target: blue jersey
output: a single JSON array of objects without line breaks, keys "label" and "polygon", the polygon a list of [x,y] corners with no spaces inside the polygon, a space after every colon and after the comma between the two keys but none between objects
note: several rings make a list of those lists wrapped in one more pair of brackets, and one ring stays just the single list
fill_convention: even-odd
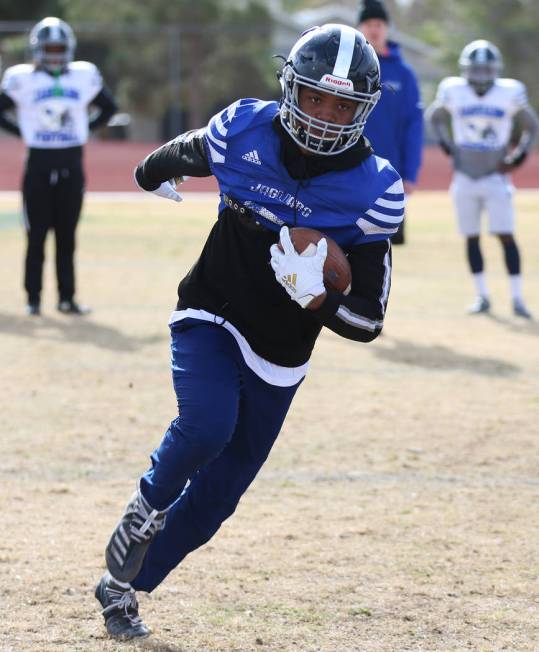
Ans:
[{"label": "blue jersey", "polygon": [[388,161],[373,155],[352,168],[330,172],[310,178],[307,183],[292,178],[281,160],[279,139],[275,137],[273,119],[279,110],[277,102],[267,102],[255,99],[240,99],[211,119],[206,130],[206,143],[211,171],[218,180],[221,193],[220,211],[226,207],[222,194],[230,196],[258,215],[261,224],[276,232],[284,225],[309,227],[326,233],[345,249],[355,245],[387,239],[396,232],[403,218],[404,206],[404,194],[402,182],[398,174]]}]

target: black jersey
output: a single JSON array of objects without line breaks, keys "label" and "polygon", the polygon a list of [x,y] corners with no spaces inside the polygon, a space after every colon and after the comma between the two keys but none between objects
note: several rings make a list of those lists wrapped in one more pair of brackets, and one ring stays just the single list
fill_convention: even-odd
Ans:
[{"label": "black jersey", "polygon": [[[388,238],[349,247],[345,249],[352,269],[352,291],[346,296],[329,288],[324,302],[318,310],[303,309],[291,299],[276,280],[270,265],[270,246],[278,240],[278,232],[267,228],[254,212],[241,206],[230,197],[230,206],[225,203],[196,263],[179,285],[178,309],[193,308],[203,309],[228,321],[239,330],[255,353],[272,363],[288,367],[298,367],[308,361],[320,329],[324,326],[349,339],[366,342],[373,340],[382,329],[389,291],[391,267],[391,246]],[[136,168],[136,180],[144,190],[154,190],[165,180],[183,176],[209,176],[211,172],[205,129],[185,133],[154,151]],[[280,149],[283,165],[291,177],[297,180],[298,191],[308,193],[309,178],[355,167],[372,154],[370,146],[363,138],[356,146],[341,154],[329,157],[305,156],[280,126],[278,120],[273,120],[273,135]]]}]

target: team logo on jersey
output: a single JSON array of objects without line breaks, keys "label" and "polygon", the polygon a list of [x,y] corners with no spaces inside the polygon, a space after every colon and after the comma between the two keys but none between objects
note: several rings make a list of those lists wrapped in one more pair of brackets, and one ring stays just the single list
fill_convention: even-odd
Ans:
[{"label": "team logo on jersey", "polygon": [[261,165],[262,164],[259,158],[257,150],[256,149],[246,153],[241,158],[249,162],[257,165]]},{"label": "team logo on jersey", "polygon": [[67,88],[59,86],[54,86],[42,89],[38,89],[35,93],[34,98],[35,103],[44,100],[55,97],[62,97],[72,99],[79,99],[80,95],[79,91],[74,88]]},{"label": "team logo on jersey", "polygon": [[302,216],[306,218],[310,216],[312,212],[312,209],[304,204],[293,195],[278,188],[259,183],[250,187],[251,192],[259,193],[271,199],[275,199],[284,204],[298,211]]},{"label": "team logo on jersey", "polygon": [[459,110],[459,115],[463,117],[478,116],[482,116],[499,118],[504,117],[505,113],[504,109],[500,107],[491,106],[479,104],[480,105],[474,105],[463,107]]},{"label": "team logo on jersey", "polygon": [[326,74],[321,78],[320,83],[326,86],[336,89],[342,90],[346,92],[353,92],[354,90],[353,82],[348,79],[336,77],[330,74]]},{"label": "team logo on jersey", "polygon": [[44,129],[54,131],[72,129],[74,125],[74,121],[69,110],[61,105],[47,104],[45,107],[44,105],[38,115],[41,127]]}]

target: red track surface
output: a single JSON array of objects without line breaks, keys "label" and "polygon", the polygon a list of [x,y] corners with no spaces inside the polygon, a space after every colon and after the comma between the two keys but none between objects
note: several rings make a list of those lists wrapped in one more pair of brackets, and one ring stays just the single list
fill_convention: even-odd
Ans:
[{"label": "red track surface", "polygon": [[[87,180],[87,189],[91,191],[129,191],[135,189],[132,178],[132,172],[136,164],[157,146],[157,144],[110,141],[112,142],[90,142],[85,148],[85,165]],[[0,190],[16,190],[20,188],[20,179],[24,162],[25,150],[20,141],[11,138],[0,141]],[[437,147],[426,147],[422,170],[419,181],[419,189],[430,190],[448,188],[451,174],[448,158]],[[516,186],[522,188],[539,188],[539,152],[535,151],[525,164],[514,176],[513,180]],[[183,187],[185,191],[215,191],[217,186],[213,177],[188,180]]]}]

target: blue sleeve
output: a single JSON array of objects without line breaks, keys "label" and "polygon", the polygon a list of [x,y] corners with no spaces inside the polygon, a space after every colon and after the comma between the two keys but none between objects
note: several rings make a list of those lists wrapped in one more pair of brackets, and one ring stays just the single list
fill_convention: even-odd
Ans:
[{"label": "blue sleeve", "polygon": [[407,181],[416,182],[421,164],[423,144],[423,110],[418,86],[416,78],[412,70],[407,67],[408,77],[406,83],[406,87],[404,131],[404,138],[402,150],[403,157],[402,162],[402,178]]},{"label": "blue sleeve", "polygon": [[360,244],[387,239],[396,233],[404,217],[405,198],[402,180],[396,171],[383,159],[376,157],[382,166],[385,162],[385,166],[379,171],[379,178],[376,183],[377,188],[372,200],[368,203],[368,207],[355,223],[360,229],[356,244]]},{"label": "blue sleeve", "polygon": [[251,98],[238,100],[211,118],[206,129],[206,144],[208,149],[210,166],[213,172],[215,164],[225,164],[228,142],[232,136],[236,134],[246,127],[251,122],[257,111],[267,103]]}]

